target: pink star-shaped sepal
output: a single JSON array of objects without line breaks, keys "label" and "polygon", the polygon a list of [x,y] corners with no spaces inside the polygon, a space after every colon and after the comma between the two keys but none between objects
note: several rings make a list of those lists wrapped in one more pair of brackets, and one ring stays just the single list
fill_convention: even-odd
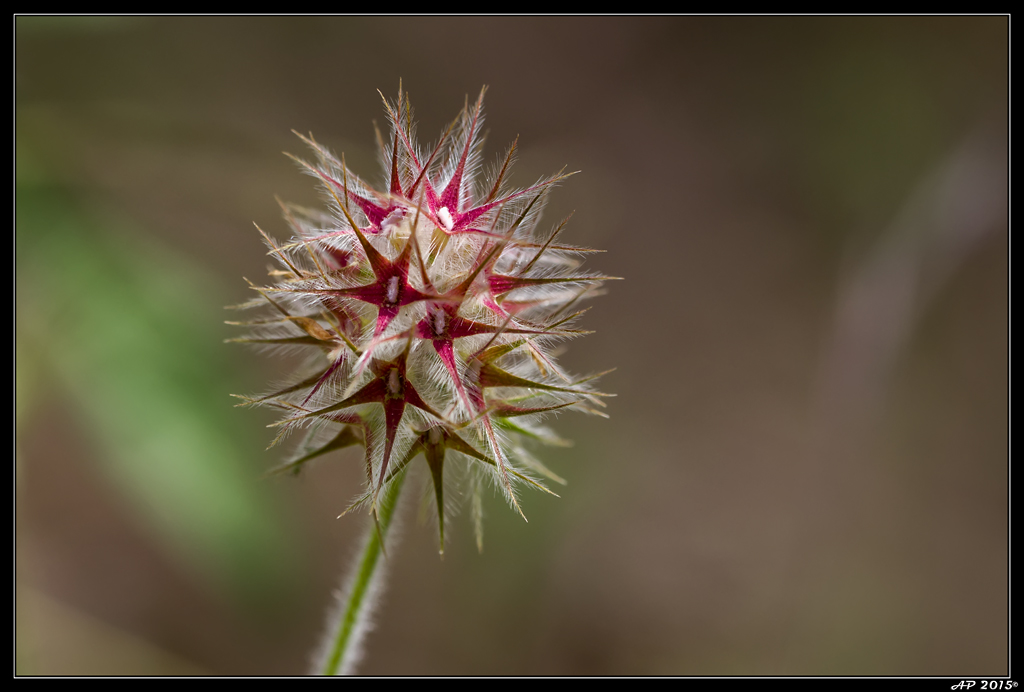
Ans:
[{"label": "pink star-shaped sepal", "polygon": [[430,303],[427,316],[415,325],[414,332],[417,337],[430,340],[448,372],[465,407],[472,414],[480,411],[480,407],[474,407],[464,387],[463,378],[458,371],[454,351],[454,340],[484,334],[532,334],[537,335],[550,333],[546,330],[509,327],[507,322],[503,325],[492,325],[463,318],[458,315],[459,305],[451,302],[445,303]]},{"label": "pink star-shaped sepal", "polygon": [[[324,169],[311,165],[295,157],[291,157],[311,173],[320,179],[347,213],[348,201],[353,202],[363,213],[369,224],[360,230],[373,234],[377,234],[383,231],[387,221],[397,215],[403,216],[407,211],[406,205],[401,202],[403,195],[399,178],[397,164],[397,133],[393,150],[390,195],[383,194],[375,190],[349,171],[344,161],[338,161],[332,154],[317,143],[312,137],[308,138],[296,132],[295,134],[316,152],[321,160],[334,168],[340,169],[342,176],[341,182]],[[369,194],[360,195],[349,184],[350,178]],[[344,204],[338,197],[339,193],[346,202]]]},{"label": "pink star-shaped sepal", "polygon": [[463,111],[465,141],[452,174],[442,189],[430,179],[430,170],[437,155],[454,127],[453,121],[424,164],[420,162],[409,133],[402,123],[403,98],[400,93],[396,110],[385,100],[395,133],[395,145],[392,151],[392,169],[391,186],[393,192],[400,188],[395,151],[400,140],[412,165],[416,169],[417,177],[405,191],[405,197],[410,200],[416,198],[416,191],[422,182],[429,217],[447,234],[472,233],[492,234],[481,225],[494,225],[484,222],[488,215],[507,204],[532,193],[539,195],[546,189],[572,174],[559,174],[530,187],[501,197],[498,194],[515,152],[515,142],[511,147],[490,191],[481,203],[475,204],[467,199],[464,183],[469,155],[478,142],[484,91],[483,89],[470,115]]},{"label": "pink star-shaped sepal", "polygon": [[346,288],[278,288],[273,290],[322,296],[328,300],[332,298],[352,299],[371,304],[378,308],[373,339],[377,340],[404,306],[420,301],[437,299],[441,296],[425,293],[412,286],[409,281],[409,268],[412,243],[407,243],[404,249],[394,261],[390,260],[372,246],[359,229],[354,230],[362,246],[374,275],[374,282],[361,286]]},{"label": "pink star-shaped sepal", "polygon": [[399,427],[407,405],[412,405],[440,420],[444,420],[441,415],[424,402],[407,376],[407,359],[409,351],[408,347],[398,359],[391,361],[372,360],[369,367],[374,376],[364,386],[338,403],[283,421],[286,424],[307,418],[316,417],[332,420],[331,414],[357,406],[370,403],[378,403],[383,406],[385,417],[385,445],[383,459],[377,485],[378,491],[384,480]]}]

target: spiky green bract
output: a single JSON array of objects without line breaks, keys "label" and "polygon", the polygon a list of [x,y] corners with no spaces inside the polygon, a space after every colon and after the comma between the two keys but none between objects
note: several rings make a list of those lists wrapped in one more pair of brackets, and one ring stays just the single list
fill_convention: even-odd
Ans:
[{"label": "spiky green bract", "polygon": [[516,152],[515,142],[486,175],[482,165],[483,90],[476,102],[466,105],[433,147],[421,149],[415,141],[411,106],[401,90],[395,103],[384,101],[392,131],[378,142],[385,167],[384,187],[378,191],[312,138],[298,135],[313,150],[313,161],[295,160],[317,180],[329,208],[323,212],[281,203],[293,237],[282,244],[260,231],[277,265],[268,286],[251,285],[257,296],[241,308],[266,308],[264,317],[247,322],[253,333],[237,341],[310,353],[304,369],[294,380],[258,397],[242,397],[247,404],[270,406],[283,412],[278,439],[291,430],[307,429],[302,444],[278,470],[297,473],[308,460],[345,446],[362,445],[366,488],[351,505],[377,512],[382,491],[419,458],[428,467],[443,553],[446,504],[458,494],[445,487],[448,470],[459,467],[472,492],[479,543],[479,493],[489,479],[521,514],[516,490],[525,485],[546,489],[534,474],[563,483],[526,449],[536,440],[565,444],[540,424],[544,415],[570,408],[598,414],[604,395],[592,389],[593,378],[575,379],[558,367],[551,351],[559,342],[585,333],[573,328],[579,301],[594,294],[606,276],[582,271],[580,258],[590,250],[556,242],[566,222],[545,230],[538,225],[547,194],[568,175],[562,172],[525,188],[511,188],[506,180]]}]

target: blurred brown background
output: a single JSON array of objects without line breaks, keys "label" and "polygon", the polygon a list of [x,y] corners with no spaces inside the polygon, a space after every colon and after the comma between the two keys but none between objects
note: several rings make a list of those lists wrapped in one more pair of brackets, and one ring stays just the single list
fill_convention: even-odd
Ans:
[{"label": "blurred brown background", "polygon": [[404,508],[404,530],[361,672],[376,674],[821,674],[1003,675],[1008,673],[1008,450],[1007,17],[307,18],[15,18],[17,663],[20,674],[297,674],[305,671],[330,599],[364,526],[365,516],[334,518],[358,490],[358,452],[339,453],[296,480],[259,478],[284,450],[269,450],[271,414],[234,409],[229,392],[256,393],[291,365],[221,341],[236,335],[222,306],[249,298],[242,276],[260,280],[268,263],[253,223],[287,237],[274,197],[316,205],[315,185],[279,152],[305,153],[289,130],[310,131],[372,180],[380,179],[371,122],[386,123],[377,89],[394,98],[401,80],[416,106],[423,140],[434,139],[471,94],[487,83],[488,153],[496,158],[518,133],[522,151],[513,180],[524,185],[566,166],[583,171],[553,194],[545,218],[550,224],[575,209],[566,239],[606,250],[587,265],[621,277],[583,320],[596,333],[571,344],[561,361],[574,373],[619,368],[606,378],[611,420],[565,414],[554,426],[577,445],[538,452],[568,483],[559,499],[527,493],[527,524],[490,497],[483,555],[476,552],[467,515],[455,519],[444,561],[437,557],[435,527],[417,523],[415,500]]}]

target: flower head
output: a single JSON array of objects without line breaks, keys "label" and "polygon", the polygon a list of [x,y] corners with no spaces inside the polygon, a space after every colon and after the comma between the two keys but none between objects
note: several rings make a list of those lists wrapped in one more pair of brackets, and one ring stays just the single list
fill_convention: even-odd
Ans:
[{"label": "flower head", "polygon": [[514,142],[489,175],[482,174],[483,90],[473,106],[467,104],[431,150],[421,149],[415,141],[411,107],[401,90],[395,103],[384,102],[392,128],[389,139],[378,138],[385,169],[384,192],[373,188],[311,137],[299,136],[316,154],[313,163],[295,160],[319,182],[329,208],[325,213],[281,203],[293,235],[285,244],[260,231],[277,265],[271,286],[251,286],[259,296],[239,308],[265,308],[265,318],[235,323],[252,326],[253,333],[236,341],[309,352],[308,360],[294,382],[259,397],[242,397],[246,404],[271,406],[284,412],[278,441],[289,430],[306,429],[304,438],[290,458],[276,470],[298,472],[307,461],[342,447],[362,445],[367,488],[349,507],[375,507],[379,492],[419,457],[428,465],[436,499],[441,550],[444,546],[445,468],[458,463],[471,486],[478,544],[481,540],[479,495],[490,480],[520,514],[517,490],[525,484],[550,492],[539,479],[564,482],[527,451],[529,441],[565,444],[540,422],[547,413],[570,408],[601,415],[604,395],[592,389],[594,377],[572,378],[556,364],[551,350],[560,342],[586,333],[572,327],[580,300],[593,295],[607,277],[580,270],[581,256],[592,251],[556,242],[568,219],[546,231],[538,225],[547,194],[569,174],[560,173],[523,189],[511,188],[506,180],[517,149]]}]

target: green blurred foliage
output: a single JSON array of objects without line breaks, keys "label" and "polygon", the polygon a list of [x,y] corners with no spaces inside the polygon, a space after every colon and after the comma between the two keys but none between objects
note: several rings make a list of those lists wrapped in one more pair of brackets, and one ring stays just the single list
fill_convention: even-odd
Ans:
[{"label": "green blurred foliage", "polygon": [[[47,182],[45,172],[31,166],[31,143],[19,142],[16,222],[18,311],[17,397],[19,426],[25,426],[40,396],[66,395],[75,403],[102,454],[103,471],[124,494],[160,542],[191,571],[237,599],[260,599],[295,577],[292,552],[286,541],[286,523],[278,502],[257,479],[263,454],[261,443],[246,432],[252,429],[227,396],[237,373],[217,324],[224,318],[217,298],[228,295],[209,276],[126,221],[112,221],[91,211],[64,188]],[[41,370],[54,391],[42,391]]]}]

